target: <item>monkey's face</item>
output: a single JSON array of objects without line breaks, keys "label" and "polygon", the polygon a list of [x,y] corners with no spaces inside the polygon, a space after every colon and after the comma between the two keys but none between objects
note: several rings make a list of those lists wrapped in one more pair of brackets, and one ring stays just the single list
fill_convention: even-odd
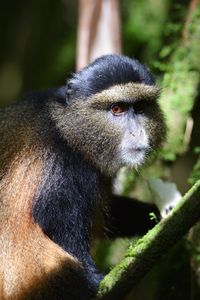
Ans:
[{"label": "monkey's face", "polygon": [[149,156],[151,152],[159,147],[165,135],[165,127],[163,117],[157,102],[159,91],[157,87],[143,84],[128,83],[121,85],[116,85],[93,95],[87,99],[74,99],[67,107],[54,107],[53,114],[57,125],[63,136],[72,147],[78,151],[89,161],[106,173],[111,173],[116,172],[121,166],[137,167],[141,165]]},{"label": "monkey's face", "polygon": [[[165,136],[166,129],[162,113],[157,102],[159,91],[158,87],[134,83],[128,83],[123,85],[116,85],[96,95],[90,100],[92,105],[91,106],[102,112],[102,123],[104,119],[104,128],[113,133],[115,137],[110,139],[110,144],[116,145],[109,160],[118,168],[123,166],[127,166],[136,168],[142,164],[149,157],[151,152],[159,147]],[[109,143],[108,141],[107,146],[108,148]]]}]

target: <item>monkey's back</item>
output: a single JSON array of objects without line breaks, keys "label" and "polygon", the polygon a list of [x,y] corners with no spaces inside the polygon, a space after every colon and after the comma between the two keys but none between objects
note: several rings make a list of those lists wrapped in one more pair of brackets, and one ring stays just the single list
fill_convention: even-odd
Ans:
[{"label": "monkey's back", "polygon": [[[32,101],[29,102],[25,100],[17,103],[7,108],[0,110],[0,262],[0,300],[34,299],[41,300],[49,299],[80,299],[82,295],[86,295],[86,300],[89,296],[88,292],[85,288],[85,280],[82,275],[82,268],[79,262],[46,236],[37,223],[33,221],[32,212],[34,203],[33,202],[42,182],[47,146],[37,132],[45,130],[38,124],[39,114],[42,108]],[[43,123],[47,122],[43,119]]]}]

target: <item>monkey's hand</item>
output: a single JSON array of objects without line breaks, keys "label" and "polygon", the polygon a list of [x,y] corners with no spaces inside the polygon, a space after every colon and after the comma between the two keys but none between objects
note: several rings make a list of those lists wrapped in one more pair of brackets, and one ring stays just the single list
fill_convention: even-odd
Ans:
[{"label": "monkey's hand", "polygon": [[153,195],[154,202],[155,204],[158,208],[162,217],[162,218],[166,217],[169,212],[173,209],[180,200],[182,197],[181,193],[178,190],[175,183],[168,182],[164,182],[160,179],[149,179],[148,181],[150,189]]}]

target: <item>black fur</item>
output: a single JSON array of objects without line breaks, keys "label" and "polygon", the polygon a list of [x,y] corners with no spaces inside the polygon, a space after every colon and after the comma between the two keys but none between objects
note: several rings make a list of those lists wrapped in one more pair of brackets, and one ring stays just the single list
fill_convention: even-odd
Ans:
[{"label": "black fur", "polygon": [[44,170],[44,180],[41,185],[41,187],[35,200],[35,204],[33,210],[33,217],[39,224],[45,233],[56,243],[83,263],[86,273],[93,288],[97,287],[99,276],[95,269],[93,262],[89,254],[89,247],[91,231],[92,221],[94,213],[100,203],[101,193],[101,178],[99,172],[82,159],[81,155],[72,151],[66,143],[60,139],[54,137],[54,143],[50,143],[45,155],[46,166]]},{"label": "black fur", "polygon": [[145,66],[140,63],[136,60],[125,56],[119,55],[107,55],[101,57],[97,59],[91,64],[82,69],[80,72],[75,74],[69,82],[68,89],[68,94],[76,98],[82,98],[86,99],[90,96],[117,84],[125,84],[131,82],[139,83],[143,83],[149,85],[155,85],[155,81],[152,75]]},{"label": "black fur", "polygon": [[51,99],[53,99],[58,102],[66,104],[67,92],[67,87],[65,86],[60,86],[62,87],[38,91],[26,92],[21,99],[18,100],[20,101],[24,101],[26,102],[28,98],[28,101],[32,101],[38,105],[42,104],[43,106],[44,102],[45,102]]},{"label": "black fur", "polygon": [[153,212],[156,216],[159,221],[160,215],[158,210],[154,204],[150,204],[130,198],[125,197],[123,196],[113,195],[110,202],[109,213],[110,214],[106,224],[107,235],[111,238],[122,237],[131,237],[144,234],[151,228],[157,224],[155,219],[151,220],[149,214]]}]

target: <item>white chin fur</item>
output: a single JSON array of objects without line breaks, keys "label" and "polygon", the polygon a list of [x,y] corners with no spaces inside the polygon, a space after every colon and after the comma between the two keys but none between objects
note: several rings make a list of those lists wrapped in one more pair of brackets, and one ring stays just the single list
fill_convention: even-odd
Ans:
[{"label": "white chin fur", "polygon": [[143,164],[150,149],[150,148],[147,135],[146,135],[145,131],[143,131],[141,136],[137,138],[138,137],[134,138],[129,135],[131,134],[125,134],[120,145],[118,149],[118,155],[119,163],[123,166],[132,167],[136,168]]},{"label": "white chin fur", "polygon": [[145,150],[141,150],[127,149],[129,150],[123,149],[119,155],[119,159],[120,159],[122,165],[124,166],[137,168],[144,163],[146,155],[146,151]]}]

